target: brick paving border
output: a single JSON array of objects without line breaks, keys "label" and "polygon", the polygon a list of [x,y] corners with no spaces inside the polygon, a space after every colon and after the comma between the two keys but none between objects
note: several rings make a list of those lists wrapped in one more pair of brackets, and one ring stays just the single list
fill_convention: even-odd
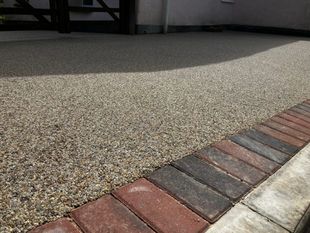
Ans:
[{"label": "brick paving border", "polygon": [[222,216],[247,194],[280,168],[310,142],[310,99],[274,116],[251,129],[241,132],[176,161],[155,171],[146,177],[124,186],[98,199],[73,210],[67,217],[40,226],[30,231],[30,233],[86,233],[125,232],[192,233],[199,233],[204,231]]}]

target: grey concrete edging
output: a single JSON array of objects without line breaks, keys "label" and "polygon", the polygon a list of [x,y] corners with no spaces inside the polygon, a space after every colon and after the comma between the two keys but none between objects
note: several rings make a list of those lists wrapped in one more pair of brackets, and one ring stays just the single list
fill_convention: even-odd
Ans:
[{"label": "grey concrete edging", "polygon": [[253,191],[247,195],[243,201],[235,206],[216,223],[205,232],[209,233],[248,233],[252,232],[257,233],[269,232],[280,233],[301,233],[308,221],[310,213],[309,211],[310,199],[310,144],[309,144],[297,154],[287,163],[273,175]]},{"label": "grey concrete edging", "polygon": [[[309,230],[310,222],[310,204],[306,212],[303,217],[300,221],[295,230],[294,233],[308,233],[310,232]],[[308,231],[306,232],[306,231],[308,227]]]}]

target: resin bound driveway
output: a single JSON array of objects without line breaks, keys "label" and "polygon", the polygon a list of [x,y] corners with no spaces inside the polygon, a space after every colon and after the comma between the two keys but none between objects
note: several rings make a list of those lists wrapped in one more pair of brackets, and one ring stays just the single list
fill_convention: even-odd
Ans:
[{"label": "resin bound driveway", "polygon": [[216,33],[195,33],[160,35],[130,36],[79,34],[67,36],[40,36],[38,31],[25,40],[13,33],[0,35],[0,72],[0,232],[24,232],[47,221],[51,221],[63,216],[74,208],[97,198],[119,186],[135,180],[161,166],[186,155],[241,129],[247,128],[310,97],[310,40],[306,38],[232,32]]}]

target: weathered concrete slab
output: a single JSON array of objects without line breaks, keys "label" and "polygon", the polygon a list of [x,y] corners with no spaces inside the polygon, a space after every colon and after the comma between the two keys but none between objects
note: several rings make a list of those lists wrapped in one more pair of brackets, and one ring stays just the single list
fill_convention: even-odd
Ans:
[{"label": "weathered concrete slab", "polygon": [[161,187],[166,190],[173,196],[182,201],[183,203],[194,211],[202,216],[210,222],[214,222],[216,220],[225,212],[232,206],[230,201],[214,191],[207,186],[197,181],[191,177],[171,166],[166,166],[152,173],[149,179]]},{"label": "weathered concrete slab", "polygon": [[260,186],[246,197],[244,203],[259,213],[275,222],[285,228],[293,232],[298,223],[307,209],[310,203],[310,144],[302,150],[290,161]]},{"label": "weathered concrete slab", "polygon": [[266,218],[256,213],[247,207],[241,204],[238,204],[233,208],[224,216],[216,223],[205,232],[210,233],[268,233],[288,233],[288,231],[277,225],[273,223]]},{"label": "weathered concrete slab", "polygon": [[199,181],[212,187],[221,193],[233,200],[236,200],[242,197],[250,188],[250,186],[233,177],[229,175],[223,171],[196,157],[191,155],[179,160],[175,161],[173,164],[174,166],[188,174],[189,174]]},{"label": "weathered concrete slab", "polygon": [[235,135],[230,138],[232,141],[253,151],[261,155],[278,163],[283,164],[291,157],[288,155],[272,148],[254,140],[248,137],[243,135],[244,136],[239,135]]},{"label": "weathered concrete slab", "polygon": [[250,131],[245,132],[245,135],[256,140],[257,141],[272,147],[285,153],[292,155],[297,153],[299,149],[300,148],[288,144],[275,138],[261,132],[254,129],[248,130]]}]

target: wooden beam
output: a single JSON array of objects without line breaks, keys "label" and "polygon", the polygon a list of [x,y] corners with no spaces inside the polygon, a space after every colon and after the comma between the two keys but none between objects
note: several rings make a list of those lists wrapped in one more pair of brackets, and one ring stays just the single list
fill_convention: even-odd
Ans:
[{"label": "wooden beam", "polygon": [[124,34],[135,34],[136,32],[135,28],[136,26],[136,9],[135,0],[119,0],[120,2],[120,32]]},{"label": "wooden beam", "polygon": [[108,14],[117,22],[119,22],[119,20],[120,20],[118,16],[116,16],[116,15],[111,8],[109,8],[103,0],[97,0],[97,1],[103,8],[104,9],[105,9]]},{"label": "wooden beam", "polygon": [[[69,9],[70,11],[75,12],[84,12],[88,13],[95,12],[107,12],[107,10],[103,8],[95,7],[82,7],[70,6]],[[119,12],[119,8],[110,8],[112,11],[116,13]]]},{"label": "wooden beam", "polygon": [[38,13],[38,11],[27,2],[24,0],[16,0],[17,3],[21,5],[20,6],[24,8],[35,12],[32,14],[36,19],[42,23],[47,24],[51,23],[42,15],[43,14]]},{"label": "wooden beam", "polygon": [[32,15],[36,14],[45,15],[51,15],[52,13],[52,11],[48,9],[31,9],[19,8],[5,7],[1,7],[0,10],[0,14],[13,15]]},{"label": "wooden beam", "polygon": [[49,0],[49,5],[51,12],[51,21],[52,25],[56,26],[57,24],[57,13],[56,9],[57,7],[56,0]]}]

